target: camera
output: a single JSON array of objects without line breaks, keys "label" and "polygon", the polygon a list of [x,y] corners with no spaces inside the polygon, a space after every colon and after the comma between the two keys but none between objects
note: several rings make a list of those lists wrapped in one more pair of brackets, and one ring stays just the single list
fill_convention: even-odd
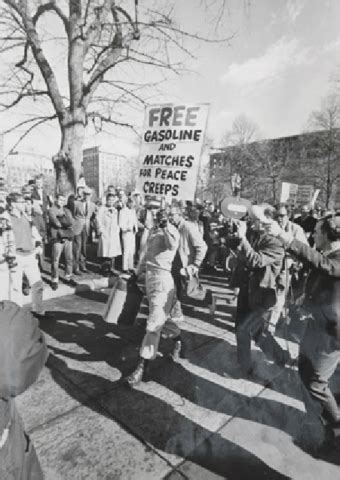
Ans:
[{"label": "camera", "polygon": [[166,228],[168,224],[168,216],[165,210],[166,209],[160,209],[156,214],[156,221],[159,227],[162,228]]}]

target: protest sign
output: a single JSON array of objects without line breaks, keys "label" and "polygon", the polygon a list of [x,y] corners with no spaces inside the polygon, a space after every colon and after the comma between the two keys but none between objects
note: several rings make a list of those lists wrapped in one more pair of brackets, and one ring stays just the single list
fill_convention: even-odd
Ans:
[{"label": "protest sign", "polygon": [[226,197],[221,203],[221,212],[226,218],[239,219],[243,218],[246,215],[251,203],[250,201],[245,199],[234,197]]},{"label": "protest sign", "polygon": [[298,185],[297,198],[297,203],[303,205],[301,204],[305,204],[309,205],[311,202],[313,194],[314,188],[312,185]]},{"label": "protest sign", "polygon": [[286,182],[282,182],[281,184],[280,203],[286,203],[295,204],[298,190],[298,185],[293,183]]},{"label": "protest sign", "polygon": [[146,111],[140,155],[140,163],[137,184],[137,188],[144,195],[155,195],[178,200],[194,200],[201,153],[204,137],[209,105],[205,104],[168,104],[147,107]]}]

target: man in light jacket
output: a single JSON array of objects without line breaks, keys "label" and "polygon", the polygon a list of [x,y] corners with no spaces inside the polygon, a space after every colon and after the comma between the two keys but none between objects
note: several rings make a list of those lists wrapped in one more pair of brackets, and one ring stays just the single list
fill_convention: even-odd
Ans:
[{"label": "man in light jacket", "polygon": [[10,202],[11,206],[10,215],[10,220],[14,235],[16,251],[16,260],[17,264],[12,273],[11,280],[11,300],[15,302],[19,305],[23,304],[22,291],[22,287],[23,275],[26,275],[28,282],[31,287],[32,303],[32,311],[38,316],[44,315],[43,300],[43,284],[38,264],[36,248],[39,248],[41,244],[41,238],[35,226],[31,224],[25,213],[25,202],[24,198],[21,194],[17,193],[10,196]]},{"label": "man in light jacket", "polygon": [[[185,269],[191,275],[197,275],[200,267],[203,261],[207,251],[207,246],[199,230],[197,225],[192,222],[184,220],[180,206],[172,206],[170,210],[169,219],[172,224],[178,229],[179,235],[179,246],[174,259],[172,270],[172,274],[174,279],[176,291],[176,300],[173,308],[171,312],[171,318],[172,322],[167,322],[166,326],[168,330],[163,332],[163,336],[170,336],[175,338],[176,343],[175,350],[173,355],[176,360],[179,356],[182,349],[182,341],[180,337],[180,330],[178,325],[183,319],[181,303],[184,293],[184,278],[180,270]],[[173,331],[170,333],[170,326],[173,326]]]},{"label": "man in light jacket", "polygon": [[173,303],[175,291],[174,288],[174,282],[171,273],[172,263],[179,244],[179,234],[177,230],[173,225],[169,224],[165,210],[160,210],[156,215],[154,228],[151,230],[147,240],[146,247],[136,272],[140,282],[145,278],[145,284],[146,294],[149,304],[149,311],[146,328],[146,332],[141,345],[139,360],[135,369],[125,380],[129,386],[134,387],[138,385],[143,379],[145,369],[149,361],[155,359],[157,354],[162,328],[167,322]]}]

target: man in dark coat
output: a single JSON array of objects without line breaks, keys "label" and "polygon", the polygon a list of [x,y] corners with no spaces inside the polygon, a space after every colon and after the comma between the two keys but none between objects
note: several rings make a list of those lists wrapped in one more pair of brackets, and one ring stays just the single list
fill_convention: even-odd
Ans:
[{"label": "man in dark coat", "polygon": [[51,257],[51,272],[52,282],[51,286],[54,291],[58,288],[59,274],[59,262],[61,254],[64,252],[65,262],[65,281],[72,281],[73,259],[73,254],[72,250],[73,246],[73,219],[71,211],[66,206],[66,199],[64,195],[58,194],[56,197],[54,204],[49,210],[50,240],[52,246]]},{"label": "man in dark coat", "polygon": [[284,256],[284,249],[281,242],[273,236],[266,233],[264,226],[274,214],[274,209],[268,205],[250,207],[250,214],[253,226],[247,239],[245,228],[239,228],[237,234],[241,240],[237,250],[238,256],[238,263],[232,281],[232,286],[239,288],[236,317],[236,333],[238,360],[241,376],[250,376],[253,372],[251,360],[251,339],[255,340],[257,344],[270,359],[282,366],[290,359],[287,351],[283,350],[275,340],[268,328],[273,308],[276,304],[278,287],[276,280],[280,272]]},{"label": "man in dark coat", "polygon": [[31,314],[12,302],[4,301],[0,303],[0,479],[17,480],[38,480],[43,479],[43,474],[33,446],[28,435],[24,431],[23,424],[15,405],[14,397],[22,393],[35,382],[46,361],[48,354],[43,334],[38,327],[38,322]]},{"label": "man in dark coat", "polygon": [[96,213],[96,205],[91,200],[92,190],[86,186],[84,187],[78,187],[77,190],[78,196],[73,203],[72,207],[73,223],[73,252],[74,274],[79,275],[81,271],[87,273],[86,262],[87,252],[86,250],[87,242],[90,231],[90,225]]},{"label": "man in dark coat", "polygon": [[268,230],[272,235],[276,235],[285,245],[290,253],[294,254],[310,266],[311,271],[307,279],[304,296],[300,303],[306,312],[308,319],[306,329],[300,345],[299,364],[299,373],[308,393],[305,399],[306,411],[317,413],[321,418],[326,428],[326,439],[333,441],[335,437],[340,435],[340,411],[334,396],[329,387],[329,382],[340,362],[340,214],[333,216],[327,216],[317,222],[314,235],[315,246],[321,253],[294,239],[287,232],[283,232],[276,223],[269,225]]}]

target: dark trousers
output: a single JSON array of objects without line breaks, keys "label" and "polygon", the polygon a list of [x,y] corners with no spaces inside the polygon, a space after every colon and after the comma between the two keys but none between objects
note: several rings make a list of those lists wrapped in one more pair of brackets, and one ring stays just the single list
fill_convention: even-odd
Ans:
[{"label": "dark trousers", "polygon": [[340,415],[339,408],[329,386],[329,382],[340,362],[340,342],[327,333],[325,326],[313,318],[310,318],[300,345],[299,368],[299,374],[306,389],[304,397],[306,409],[307,413],[314,413],[321,417],[323,423],[333,424],[340,421]]},{"label": "dark trousers", "polygon": [[74,269],[85,268],[86,264],[86,248],[88,236],[86,230],[85,226],[82,231],[79,235],[75,235],[73,239],[73,259]]},{"label": "dark trousers", "polygon": [[288,353],[282,349],[268,329],[272,313],[272,308],[267,308],[259,307],[253,310],[249,308],[248,303],[247,292],[241,290],[239,294],[236,317],[236,327],[237,355],[240,366],[245,370],[250,370],[252,365],[251,358],[251,340],[255,340],[257,345],[269,359],[279,365],[283,365],[287,359]]}]

